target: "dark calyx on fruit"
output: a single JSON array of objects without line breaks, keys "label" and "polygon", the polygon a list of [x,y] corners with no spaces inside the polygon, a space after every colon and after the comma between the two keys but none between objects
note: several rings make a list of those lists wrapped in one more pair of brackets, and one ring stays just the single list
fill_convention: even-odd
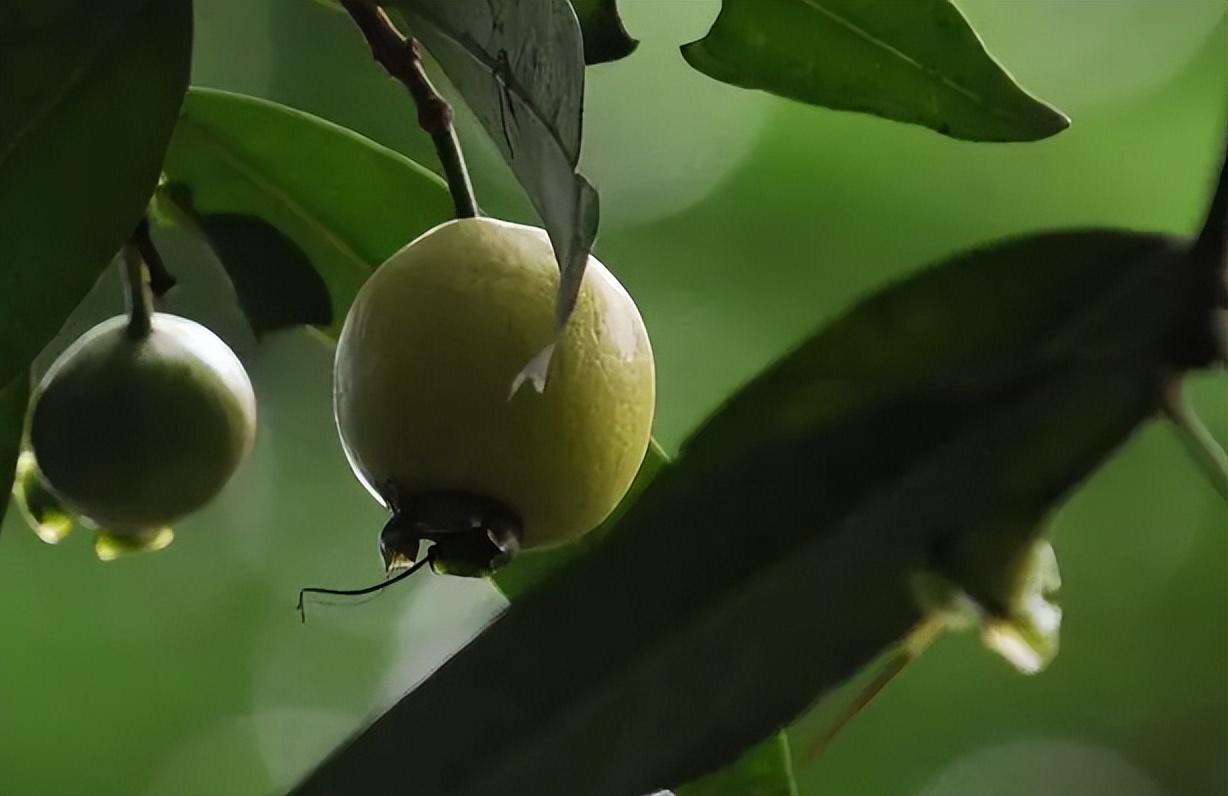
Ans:
[{"label": "dark calyx on fruit", "polygon": [[381,531],[380,548],[385,567],[390,572],[412,566],[418,559],[422,542],[431,543],[431,567],[437,573],[468,577],[484,577],[508,563],[520,551],[521,520],[501,502],[462,491],[438,491],[408,495],[393,502],[393,515]]}]

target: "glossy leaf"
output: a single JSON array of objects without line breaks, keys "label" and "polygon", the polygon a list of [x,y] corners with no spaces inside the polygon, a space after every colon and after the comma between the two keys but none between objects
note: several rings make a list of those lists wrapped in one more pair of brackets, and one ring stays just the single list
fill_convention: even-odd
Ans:
[{"label": "glossy leaf", "polygon": [[603,543],[525,595],[460,653],[322,765],[295,794],[309,796],[347,790],[394,793],[410,770],[417,788],[435,794],[603,794],[629,796],[680,785],[734,762],[907,635],[923,617],[911,583],[940,550],[983,528],[1018,528],[1017,546],[1032,545],[1041,519],[1154,413],[1169,370],[1168,333],[1181,316],[1191,269],[1185,267],[1181,241],[1115,229],[1033,235],[964,254],[871,297],[760,377],[714,416],[621,518]]},{"label": "glossy leaf", "polygon": [[30,384],[27,374],[23,372],[0,389],[0,525],[2,525],[9,503],[21,445]]},{"label": "glossy leaf", "polygon": [[[375,267],[415,237],[451,217],[451,200],[441,179],[416,163],[351,131],[314,116],[275,103],[222,91],[193,88],[187,98],[165,162],[166,185],[160,196],[203,221],[203,232],[219,231],[218,215],[226,217],[224,238],[212,241],[233,279],[242,304],[257,330],[270,324],[313,323],[335,337],[358,288]],[[249,237],[256,228],[276,259],[265,265],[274,271],[260,275],[247,272],[262,265],[249,251],[242,256],[229,237],[238,222]],[[327,288],[331,301],[327,316],[319,302],[319,279]],[[285,244],[292,243],[316,270],[311,274]],[[268,289],[273,281],[284,282],[281,293]],[[277,242],[255,219],[276,231]],[[253,221],[235,222],[234,216],[248,217]]]},{"label": "glossy leaf", "polygon": [[14,380],[53,337],[132,232],[152,195],[162,160],[188,82],[192,39],[191,0],[8,0],[0,13],[0,214],[0,236],[5,252],[0,264],[0,385]]},{"label": "glossy leaf", "polygon": [[[396,5],[409,24],[411,32],[435,58],[500,151],[541,218],[562,271],[556,301],[556,333],[571,315],[598,226],[598,194],[576,170],[580,154],[585,55],[576,15],[565,0],[505,0],[497,4],[483,0],[398,0]],[[544,387],[553,341],[541,340],[542,350],[516,379],[531,381],[539,390]]]},{"label": "glossy leaf", "polygon": [[258,217],[232,213],[217,213],[199,216],[196,220],[229,275],[241,307],[257,335],[296,325],[332,326],[334,319],[332,301],[327,285],[301,249],[275,227]]},{"label": "glossy leaf", "polygon": [[639,42],[628,35],[618,11],[616,0],[570,0],[578,18],[582,33],[585,63],[591,65],[615,61],[629,56],[637,47]]},{"label": "glossy leaf", "polygon": [[706,37],[682,47],[682,54],[691,66],[716,80],[828,108],[874,114],[889,119],[925,126],[953,138],[980,141],[1030,141],[1049,137],[1070,126],[1067,116],[1029,94],[994,60],[956,6],[947,0],[723,0],[720,14]]}]

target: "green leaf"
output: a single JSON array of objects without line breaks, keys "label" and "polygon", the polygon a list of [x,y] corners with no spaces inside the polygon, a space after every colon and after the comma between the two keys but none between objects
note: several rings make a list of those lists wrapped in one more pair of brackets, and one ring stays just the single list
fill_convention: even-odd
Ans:
[{"label": "green leaf", "polygon": [[13,381],[54,336],[132,232],[153,193],[162,159],[188,82],[192,39],[192,8],[189,0],[7,0],[0,10],[0,220],[4,256],[0,263],[0,385]]},{"label": "green leaf", "polygon": [[[556,299],[555,330],[557,334],[572,312],[598,225],[598,192],[576,170],[580,154],[584,75],[584,54],[580,27],[567,0],[504,0],[496,5],[484,0],[398,0],[397,5],[414,35],[435,58],[504,157],[544,224],[562,272]],[[515,386],[528,379],[540,390],[544,387],[553,341],[541,340],[542,350],[518,375]]]},{"label": "green leaf", "polygon": [[0,390],[0,526],[2,526],[9,502],[21,446],[29,389],[29,377],[24,371]]},{"label": "green leaf", "polygon": [[[415,237],[451,217],[451,200],[442,179],[406,158],[331,122],[275,103],[222,91],[193,88],[186,98],[165,165],[167,185],[161,195],[202,220],[204,233],[219,231],[218,215],[228,216],[222,238],[212,241],[231,276],[242,305],[257,329],[292,323],[319,324],[335,338],[356,292],[374,268]],[[239,223],[250,241],[254,229],[261,237],[260,245],[276,258],[263,264],[229,237]],[[326,315],[318,299],[321,279],[332,299]],[[235,215],[257,219],[278,234],[277,240],[253,221],[234,222]],[[310,273],[286,243],[292,243],[316,270]],[[260,267],[275,269],[259,274],[251,272]],[[269,288],[280,283],[282,295]]]},{"label": "green leaf", "polygon": [[734,765],[675,789],[676,796],[799,796],[793,772],[791,753],[786,731],[781,731],[749,750]]},{"label": "green leaf", "polygon": [[545,550],[523,552],[509,564],[496,572],[493,578],[496,585],[509,600],[517,599],[544,581],[548,575],[587,552],[593,550],[616,523],[626,509],[632,505],[646,487],[669,463],[669,457],[655,440],[651,440],[643,462],[629,490],[611,516],[596,529],[573,543]]},{"label": "green leaf", "polygon": [[258,217],[232,213],[215,213],[197,217],[197,221],[228,274],[243,310],[257,335],[297,325],[328,327],[334,322],[332,299],[327,285],[302,250],[275,227]]},{"label": "green leaf", "polygon": [[887,119],[922,125],[954,138],[978,141],[1030,141],[1049,137],[1070,126],[1067,116],[1029,94],[994,60],[956,6],[945,0],[725,0],[716,21],[705,38],[682,46],[682,55],[693,68],[719,81],[833,109],[874,114]]},{"label": "green leaf", "polygon": [[405,771],[414,771],[414,787],[433,794],[600,794],[630,796],[681,785],[730,764],[911,633],[924,616],[912,585],[938,553],[985,529],[1017,532],[1016,548],[1033,544],[1045,516],[1155,412],[1170,371],[1168,335],[1181,316],[1191,270],[1184,267],[1182,241],[1114,229],[1032,235],[965,253],[871,297],[739,392],[653,481],[597,548],[526,594],[435,674],[322,764],[294,794],[391,791]]},{"label": "green leaf", "polygon": [[640,42],[628,35],[618,11],[616,0],[571,0],[571,4],[578,18],[582,34],[585,63],[591,65],[615,61],[629,56],[637,47]]},{"label": "green leaf", "polygon": [[[625,58],[635,51],[640,42],[628,35],[618,12],[616,0],[569,0],[581,27],[585,64],[592,65],[609,62]],[[339,13],[344,11],[339,0],[312,0]],[[395,6],[398,0],[374,0],[374,5]]]}]

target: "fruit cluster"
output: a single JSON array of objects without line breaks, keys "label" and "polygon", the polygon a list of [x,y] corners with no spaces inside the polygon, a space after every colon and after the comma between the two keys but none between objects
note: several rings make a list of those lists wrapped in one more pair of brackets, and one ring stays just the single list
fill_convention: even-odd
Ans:
[{"label": "fruit cluster", "polygon": [[[521,550],[559,545],[593,529],[610,514],[629,487],[648,448],[655,403],[655,372],[652,352],[641,315],[627,292],[600,262],[590,257],[574,315],[555,344],[545,390],[510,390],[519,369],[550,339],[559,271],[545,231],[487,218],[466,218],[443,223],[405,246],[372,273],[350,307],[336,349],[334,375],[336,422],[344,450],[358,478],[392,514],[379,543],[388,570],[419,563],[421,544],[430,543],[429,562],[440,573],[486,575]],[[15,484],[17,502],[44,541],[57,542],[77,523],[98,528],[96,548],[105,559],[126,551],[165,547],[173,537],[171,525],[214,500],[250,452],[256,432],[256,399],[240,360],[215,334],[191,320],[155,312],[148,327],[137,330],[123,315],[103,322],[79,338],[50,366],[35,395],[26,448]]]}]

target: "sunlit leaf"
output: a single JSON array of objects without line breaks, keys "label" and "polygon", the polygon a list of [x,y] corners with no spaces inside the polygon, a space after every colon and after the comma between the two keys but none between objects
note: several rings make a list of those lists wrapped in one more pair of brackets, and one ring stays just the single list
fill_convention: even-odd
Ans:
[{"label": "sunlit leaf", "polygon": [[723,82],[834,109],[870,113],[889,119],[926,126],[950,137],[980,141],[1025,141],[1047,138],[1070,126],[1067,116],[1029,94],[994,60],[955,5],[946,0],[723,0],[719,16],[706,37],[682,47],[683,56],[696,70]]},{"label": "sunlit leaf", "polygon": [[[556,304],[556,333],[571,315],[597,229],[599,212],[597,191],[576,171],[580,153],[584,76],[584,55],[581,32],[574,12],[565,0],[505,0],[497,4],[483,0],[398,0],[396,5],[410,26],[411,32],[435,58],[504,157],[538,213],[551,240],[561,271]],[[541,340],[542,352],[519,375],[542,390],[550,362],[551,340]]]},{"label": "sunlit leaf", "polygon": [[[395,152],[323,119],[268,101],[222,91],[194,88],[189,93],[166,160],[166,185],[160,196],[183,208],[190,217],[203,218],[203,232],[224,233],[212,242],[231,275],[242,305],[258,330],[273,324],[311,323],[335,336],[359,287],[376,266],[411,240],[451,216],[451,202],[443,182],[431,172]],[[252,273],[263,265],[248,246],[256,229],[262,251],[272,257],[263,273]],[[332,301],[326,314],[319,298],[321,278]],[[303,268],[304,256],[316,273]]]},{"label": "sunlit leaf", "polygon": [[0,219],[4,256],[0,261],[0,385],[16,378],[57,332],[134,229],[149,201],[188,81],[192,39],[191,0],[6,0],[0,12]]}]

